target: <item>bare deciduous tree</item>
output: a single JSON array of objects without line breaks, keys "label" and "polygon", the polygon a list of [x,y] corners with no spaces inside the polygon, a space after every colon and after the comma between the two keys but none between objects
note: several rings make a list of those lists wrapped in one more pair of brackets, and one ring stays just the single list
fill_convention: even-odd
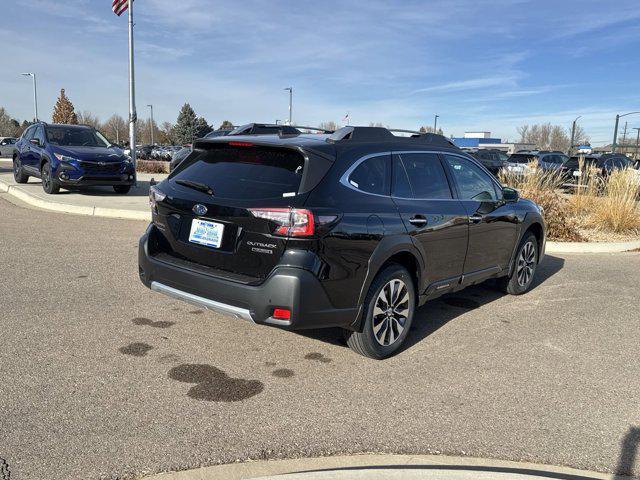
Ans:
[{"label": "bare deciduous tree", "polygon": [[77,120],[79,124],[88,125],[93,127],[99,130],[101,127],[100,119],[89,111],[85,110],[81,112],[80,111],[76,111]]},{"label": "bare deciduous tree", "polygon": [[[553,125],[547,123],[545,124],[523,125],[517,128],[520,138],[520,142],[534,144],[539,150],[549,150],[568,151],[570,144],[570,131],[559,125]],[[584,143],[590,141],[583,128],[577,125],[574,140],[574,144]]]},{"label": "bare deciduous tree", "polygon": [[128,127],[127,123],[123,117],[114,113],[102,126],[102,130],[105,135],[112,141],[117,143],[121,143],[128,139]]},{"label": "bare deciduous tree", "polygon": [[325,121],[327,122],[322,122],[317,126],[322,129],[334,131],[338,129],[339,128],[336,122],[332,121]]},{"label": "bare deciduous tree", "polygon": [[3,107],[0,107],[0,137],[9,137],[18,136],[21,134],[19,122],[11,117],[6,111]]},{"label": "bare deciduous tree", "polygon": [[158,139],[159,143],[164,144],[174,144],[172,137],[173,124],[165,120],[160,127],[159,132]]},{"label": "bare deciduous tree", "polygon": [[439,135],[443,135],[444,134],[442,129],[440,128],[438,128],[436,132],[434,132],[434,131],[433,127],[429,126],[421,126],[419,130],[422,133],[436,133]]}]

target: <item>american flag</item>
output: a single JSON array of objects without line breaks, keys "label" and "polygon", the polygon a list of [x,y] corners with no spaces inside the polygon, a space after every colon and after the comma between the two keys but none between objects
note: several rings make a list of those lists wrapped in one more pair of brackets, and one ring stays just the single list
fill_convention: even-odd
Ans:
[{"label": "american flag", "polygon": [[123,13],[128,9],[129,1],[130,0],[113,0],[112,5],[112,9],[115,14],[119,16]]}]

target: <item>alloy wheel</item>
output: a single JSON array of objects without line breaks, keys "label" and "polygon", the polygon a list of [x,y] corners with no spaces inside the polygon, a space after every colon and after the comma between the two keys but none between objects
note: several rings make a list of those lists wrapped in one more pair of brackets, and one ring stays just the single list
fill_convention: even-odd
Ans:
[{"label": "alloy wheel", "polygon": [[48,190],[51,181],[49,168],[48,164],[43,167],[42,172],[42,182],[45,189],[46,190]]},{"label": "alloy wheel", "polygon": [[16,157],[13,162],[13,166],[14,178],[15,176],[16,180],[20,173],[20,167],[21,169],[20,161],[18,157]]},{"label": "alloy wheel", "polygon": [[376,299],[373,312],[373,320],[372,324],[374,336],[379,344],[385,346],[389,346],[396,342],[404,330],[409,312],[409,306],[410,296],[406,285],[402,280],[394,279],[388,282],[381,290]]},{"label": "alloy wheel", "polygon": [[517,278],[518,284],[522,287],[526,287],[532,279],[535,267],[536,256],[535,247],[532,241],[528,241],[522,248],[518,257],[517,268]]}]

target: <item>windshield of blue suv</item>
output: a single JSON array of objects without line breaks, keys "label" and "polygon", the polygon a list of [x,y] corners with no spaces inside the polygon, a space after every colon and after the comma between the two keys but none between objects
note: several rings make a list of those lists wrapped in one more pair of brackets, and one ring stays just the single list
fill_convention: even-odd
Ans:
[{"label": "windshield of blue suv", "polygon": [[53,145],[68,147],[86,146],[91,147],[109,147],[110,143],[98,132],[90,128],[84,128],[57,126],[47,126],[45,129],[48,142]]}]

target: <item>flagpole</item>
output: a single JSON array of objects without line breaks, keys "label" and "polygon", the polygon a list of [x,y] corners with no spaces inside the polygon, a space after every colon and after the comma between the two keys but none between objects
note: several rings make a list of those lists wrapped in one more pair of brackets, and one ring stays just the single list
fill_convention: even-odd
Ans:
[{"label": "flagpole", "polygon": [[129,117],[130,155],[134,166],[135,184],[137,186],[137,167],[136,144],[136,135],[135,126],[137,121],[137,117],[135,103],[135,85],[134,60],[133,11],[133,0],[128,0],[129,52]]}]

